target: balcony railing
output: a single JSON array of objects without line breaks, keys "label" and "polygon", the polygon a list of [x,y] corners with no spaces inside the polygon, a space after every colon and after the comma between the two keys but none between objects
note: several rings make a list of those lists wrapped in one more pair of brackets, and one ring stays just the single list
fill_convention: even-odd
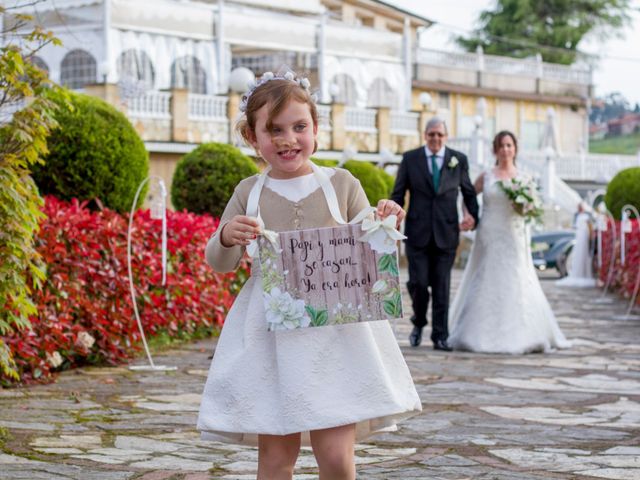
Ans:
[{"label": "balcony railing", "polygon": [[345,107],[345,130],[353,132],[375,133],[377,132],[376,121],[377,109],[370,109],[351,107]]},{"label": "balcony railing", "polygon": [[[416,112],[389,111],[385,109],[347,107],[340,105],[318,105],[319,126],[321,131],[331,133],[326,149],[332,149],[341,141],[334,139],[348,133],[366,133],[368,139],[377,135],[379,142],[390,134],[411,139],[411,145],[417,145],[421,136],[420,127],[420,114]],[[161,119],[169,130],[172,125],[188,125],[188,120],[207,120],[227,123],[229,113],[227,109],[228,97],[222,96],[188,94],[188,118],[175,118],[170,106],[172,92],[150,92],[142,96],[129,100],[127,113],[130,118],[143,120],[138,126],[153,125],[149,121]],[[640,166],[640,155],[616,155],[584,154],[575,153],[554,156],[555,168],[558,178],[565,180],[607,182],[621,169]],[[468,154],[470,161],[485,167],[493,162],[489,139],[484,139],[482,145],[476,145],[479,139],[450,137],[447,144],[451,147]],[[539,151],[522,151],[517,158],[522,168],[535,172],[541,172],[547,161],[545,154]],[[164,133],[162,137],[154,137],[161,127],[157,125],[146,133],[146,141],[170,141],[172,133]],[[389,132],[378,132],[378,124],[381,114],[389,115]],[[331,124],[335,107],[345,114],[337,117],[340,124],[337,128]],[[393,143],[391,150],[397,153],[400,143]],[[361,151],[376,152],[370,149]],[[174,138],[173,141],[185,141]]]},{"label": "balcony railing", "polygon": [[468,53],[440,51],[437,50],[418,48],[415,53],[416,64],[422,64],[438,66],[475,70],[479,69],[479,60],[477,55]]},{"label": "balcony railing", "polygon": [[216,120],[223,121],[227,121],[227,109],[228,97],[224,96],[215,96],[190,93],[188,97],[188,104],[189,119],[196,121]]},{"label": "balcony railing", "polygon": [[[559,177],[567,180],[608,182],[618,171],[632,167],[640,167],[640,156],[626,155],[598,154],[577,154],[562,155],[555,158],[556,168],[556,172]],[[537,165],[543,165],[546,159],[544,152],[532,152],[523,152],[523,155],[528,161]]]},{"label": "balcony railing", "polygon": [[419,130],[419,113],[413,112],[392,111],[390,115],[391,119],[390,131],[392,134],[409,135],[415,135]]},{"label": "balcony railing", "polygon": [[328,131],[330,131],[332,127],[331,122],[331,106],[327,105],[317,105],[317,109],[319,118],[319,128]]},{"label": "balcony railing", "polygon": [[132,117],[140,118],[171,119],[170,103],[172,94],[169,92],[154,92],[152,91],[140,96],[129,99],[127,103],[128,111],[128,115]]},{"label": "balcony railing", "polygon": [[593,84],[591,70],[583,69],[577,67],[543,62],[540,57],[532,59],[518,59],[502,56],[486,55],[480,51],[475,53],[451,52],[421,48],[415,50],[416,64],[476,71],[494,74],[521,76],[550,80],[557,82],[589,86]]}]

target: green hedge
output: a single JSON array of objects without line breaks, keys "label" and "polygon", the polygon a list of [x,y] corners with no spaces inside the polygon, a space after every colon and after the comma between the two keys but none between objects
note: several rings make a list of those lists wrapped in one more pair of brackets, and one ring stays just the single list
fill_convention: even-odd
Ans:
[{"label": "green hedge", "polygon": [[[380,199],[385,199],[389,197],[393,188],[394,178],[390,175],[371,163],[363,161],[349,160],[342,167],[349,171],[355,177],[359,180],[364,190],[371,205],[376,205]],[[317,165],[334,167],[338,164],[338,160],[324,160],[312,159]]]},{"label": "green hedge", "polygon": [[328,167],[335,167],[340,163],[336,160],[324,159],[326,160],[312,158],[312,160],[316,165]]},{"label": "green hedge", "polygon": [[633,167],[621,171],[610,181],[607,187],[607,191],[605,197],[605,202],[609,210],[617,220],[621,218],[621,210],[624,205],[629,204],[633,205],[640,210],[640,167]]},{"label": "green hedge", "polygon": [[382,176],[382,170],[368,162],[349,160],[344,164],[344,168],[350,171],[355,177],[359,179],[371,205],[376,206],[379,200],[388,198],[389,194],[387,186]]},{"label": "green hedge", "polygon": [[185,155],[178,163],[172,182],[171,196],[174,207],[179,210],[185,209],[198,214],[208,213],[215,217],[220,217],[236,186],[241,180],[259,172],[259,170],[253,161],[234,147],[226,144],[214,143],[206,143],[201,145],[191,152]]},{"label": "green hedge", "polygon": [[[55,115],[58,126],[47,139],[49,153],[45,158],[45,164],[34,168],[34,178],[42,194],[51,194],[63,200],[75,198],[82,200],[99,199],[103,205],[120,212],[130,211],[138,186],[149,175],[149,158],[143,142],[125,115],[101,99],[67,91],[67,99],[61,94],[52,93],[51,98],[59,107]],[[145,199],[142,194],[137,206]]]}]

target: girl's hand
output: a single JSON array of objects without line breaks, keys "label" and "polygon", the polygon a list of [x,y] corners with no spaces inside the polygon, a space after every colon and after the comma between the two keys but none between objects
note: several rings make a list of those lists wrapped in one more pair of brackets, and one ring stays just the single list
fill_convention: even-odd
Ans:
[{"label": "girl's hand", "polygon": [[378,202],[377,207],[377,213],[381,220],[383,220],[387,217],[391,215],[396,215],[397,219],[396,228],[400,228],[399,227],[402,221],[406,217],[406,213],[396,202],[387,199],[383,199]]},{"label": "girl's hand", "polygon": [[225,224],[221,233],[221,242],[223,246],[228,247],[237,245],[244,246],[248,245],[253,240],[256,238],[260,231],[258,222],[255,218],[242,215],[236,215],[226,224]]}]

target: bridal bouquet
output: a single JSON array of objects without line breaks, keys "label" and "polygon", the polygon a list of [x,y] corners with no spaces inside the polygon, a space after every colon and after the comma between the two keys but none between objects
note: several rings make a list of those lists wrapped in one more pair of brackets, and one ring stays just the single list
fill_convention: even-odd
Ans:
[{"label": "bridal bouquet", "polygon": [[524,217],[526,222],[532,222],[539,221],[543,214],[542,202],[539,193],[539,187],[531,177],[515,177],[509,180],[503,180],[498,183],[501,189],[507,196],[510,200],[515,211]]}]

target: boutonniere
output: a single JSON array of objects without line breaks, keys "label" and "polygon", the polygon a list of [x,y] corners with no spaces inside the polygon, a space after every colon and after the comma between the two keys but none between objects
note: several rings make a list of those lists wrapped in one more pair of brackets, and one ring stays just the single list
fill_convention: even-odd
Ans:
[{"label": "boutonniere", "polygon": [[456,156],[452,156],[448,164],[448,166],[450,169],[454,169],[459,163],[459,162]]}]

